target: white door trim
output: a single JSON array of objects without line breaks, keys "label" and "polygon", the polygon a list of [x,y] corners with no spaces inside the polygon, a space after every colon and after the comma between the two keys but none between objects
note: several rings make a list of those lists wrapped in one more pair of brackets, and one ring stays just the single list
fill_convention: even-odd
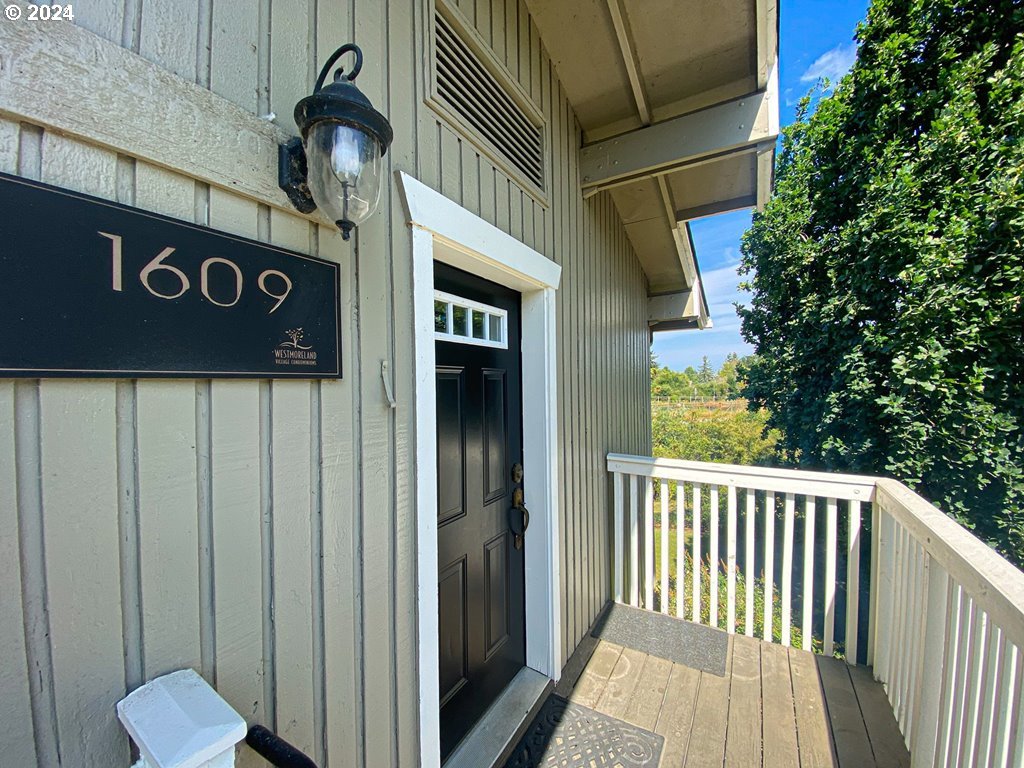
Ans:
[{"label": "white door trim", "polygon": [[436,413],[433,261],[441,261],[522,293],[522,352],[524,463],[526,502],[531,511],[531,526],[525,551],[526,665],[552,679],[558,679],[562,667],[560,633],[561,614],[559,589],[556,334],[556,291],[560,278],[561,266],[401,171],[398,176],[412,230],[412,243],[415,387],[412,403],[415,410],[417,565],[417,605],[420,737],[421,765],[427,768],[439,767],[439,677],[437,561]]}]

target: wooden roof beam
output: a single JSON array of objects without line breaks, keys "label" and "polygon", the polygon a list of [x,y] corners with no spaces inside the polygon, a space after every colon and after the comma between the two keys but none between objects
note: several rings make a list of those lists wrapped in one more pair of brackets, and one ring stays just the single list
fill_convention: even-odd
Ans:
[{"label": "wooden roof beam", "polygon": [[699,283],[692,288],[668,294],[652,296],[648,297],[648,324],[652,331],[657,332],[671,330],[704,329],[714,326],[708,315],[702,287]]},{"label": "wooden roof beam", "polygon": [[757,0],[756,4],[757,42],[757,87],[762,90],[768,88],[769,84],[777,69],[778,49],[778,0]]},{"label": "wooden roof beam", "polygon": [[639,61],[636,51],[636,47],[624,5],[622,0],[606,0],[624,64],[636,104],[638,114],[643,125],[650,125],[652,121],[652,113],[649,101],[642,78]]},{"label": "wooden roof beam", "polygon": [[602,141],[582,149],[580,170],[583,188],[588,196],[601,189],[635,179],[661,174],[699,161],[707,157],[751,150],[761,145],[774,143],[779,131],[777,79],[770,81],[768,89]]},{"label": "wooden roof beam", "polygon": [[675,221],[683,222],[755,206],[758,202],[756,193],[684,209],[675,210]]}]

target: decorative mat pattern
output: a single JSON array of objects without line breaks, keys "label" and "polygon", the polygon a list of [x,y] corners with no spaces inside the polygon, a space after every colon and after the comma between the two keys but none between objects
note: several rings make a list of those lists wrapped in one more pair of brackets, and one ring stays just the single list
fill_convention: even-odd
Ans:
[{"label": "decorative mat pattern", "polygon": [[506,763],[504,768],[657,768],[664,745],[664,737],[570,702],[559,696],[551,694]]},{"label": "decorative mat pattern", "polygon": [[590,634],[600,639],[637,650],[721,677],[725,676],[728,648],[728,635],[721,630],[696,624],[674,617],[619,604],[613,604],[596,623]]}]

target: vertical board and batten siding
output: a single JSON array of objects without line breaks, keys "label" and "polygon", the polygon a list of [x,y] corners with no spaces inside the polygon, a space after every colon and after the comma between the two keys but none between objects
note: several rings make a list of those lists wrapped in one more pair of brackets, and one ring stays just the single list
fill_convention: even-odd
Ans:
[{"label": "vertical board and batten siding", "polygon": [[643,453],[650,452],[649,357],[646,280],[610,196],[605,192],[584,201],[579,184],[578,153],[583,133],[523,0],[451,0],[450,4],[491,49],[510,77],[518,82],[545,116],[546,186],[543,192],[525,190],[471,141],[431,109],[424,110],[421,138],[435,140],[434,145],[420,143],[420,178],[460,204],[559,263],[563,269],[558,295],[559,416],[562,442],[559,463],[561,523],[562,653],[567,660],[610,596],[609,483],[603,459],[614,446],[630,446]]},{"label": "vertical board and batten siding", "polygon": [[[346,244],[334,230],[170,170],[0,116],[0,169],[341,262],[344,379],[329,382],[194,380],[0,380],[0,648],[0,749],[6,765],[128,765],[129,749],[112,704],[147,679],[184,666],[199,669],[248,721],[266,724],[323,764],[414,765],[418,760],[416,672],[413,380],[410,241],[396,184],[387,183],[378,213]],[[461,0],[459,8],[546,116],[548,184],[542,204],[427,106],[424,85],[434,7],[423,0],[294,2],[251,0],[237,3],[97,0],[76,9],[76,24],[258,115],[272,114],[290,132],[293,103],[308,92],[322,59],[339,44],[354,39],[366,54],[359,85],[396,127],[385,171],[405,170],[563,265],[558,311],[563,627],[563,657],[567,659],[610,594],[607,452],[649,453],[650,435],[645,279],[608,195],[582,200],[578,176],[579,125],[521,0]],[[389,361],[399,408],[388,408],[380,378],[380,361]],[[249,750],[240,751],[241,766],[264,764]]]}]

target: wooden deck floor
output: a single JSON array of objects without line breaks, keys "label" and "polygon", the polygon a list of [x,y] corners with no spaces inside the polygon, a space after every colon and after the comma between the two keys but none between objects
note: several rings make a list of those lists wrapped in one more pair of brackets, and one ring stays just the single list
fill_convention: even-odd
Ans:
[{"label": "wooden deck floor", "polygon": [[900,768],[911,764],[884,693],[867,668],[849,666],[843,662],[741,636],[731,636],[724,677],[682,665],[626,647],[590,638],[580,651],[592,653],[577,681],[563,680],[556,692],[579,704],[661,734],[666,739],[661,768],[733,767],[738,768],[825,768]]}]

